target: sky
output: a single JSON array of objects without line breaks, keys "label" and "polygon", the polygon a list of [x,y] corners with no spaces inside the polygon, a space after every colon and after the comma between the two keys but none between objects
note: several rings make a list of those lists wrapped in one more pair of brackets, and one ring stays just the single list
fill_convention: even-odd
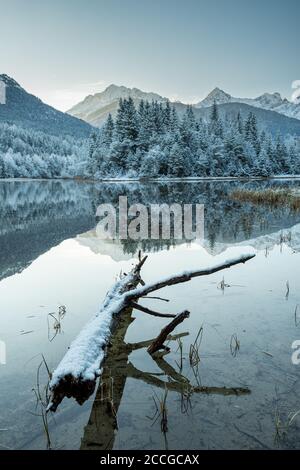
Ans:
[{"label": "sky", "polygon": [[293,92],[292,83],[300,78],[300,30],[299,26],[300,0],[50,0],[0,0],[0,72],[11,76],[27,90],[53,106],[64,111],[83,99],[87,95],[102,91],[111,83],[156,92],[167,97],[189,103],[196,102],[203,98],[216,86],[237,97],[255,97],[265,92],[279,92],[290,100]]}]

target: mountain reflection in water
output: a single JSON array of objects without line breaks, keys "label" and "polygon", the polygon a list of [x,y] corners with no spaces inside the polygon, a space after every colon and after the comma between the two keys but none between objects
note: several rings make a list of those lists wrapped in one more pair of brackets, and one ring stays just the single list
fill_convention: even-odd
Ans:
[{"label": "mountain reflection in water", "polygon": [[230,199],[230,192],[238,187],[256,188],[291,186],[299,186],[299,182],[282,181],[254,182],[176,182],[143,184],[135,183],[89,183],[73,181],[0,181],[0,188],[0,280],[23,270],[42,254],[66,239],[76,237],[79,243],[89,247],[95,253],[106,254],[116,260],[129,259],[140,250],[147,252],[158,251],[187,242],[183,240],[147,240],[135,241],[130,239],[117,241],[106,241],[98,238],[95,229],[97,221],[95,216],[98,205],[105,203],[113,204],[117,208],[120,195],[127,195],[129,205],[140,203],[145,205],[154,204],[205,204],[205,237],[204,246],[212,255],[222,251],[228,246],[250,240],[260,240],[260,245],[272,246],[277,243],[280,232],[285,229],[293,232],[294,247],[298,250],[299,240],[298,214],[285,207],[267,208],[238,202]]}]

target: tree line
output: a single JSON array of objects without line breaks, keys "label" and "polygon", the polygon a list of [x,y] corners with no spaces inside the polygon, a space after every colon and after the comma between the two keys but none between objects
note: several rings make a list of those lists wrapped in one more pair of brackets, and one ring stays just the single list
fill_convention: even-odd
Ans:
[{"label": "tree line", "polygon": [[0,123],[0,178],[47,178],[70,177],[83,173],[86,162],[87,149],[88,147],[86,140],[82,140],[69,136],[60,137],[47,134],[43,132],[25,128],[14,124],[6,123]]},{"label": "tree line", "polygon": [[292,138],[283,139],[280,135],[274,136],[266,131],[258,124],[255,114],[251,113],[244,119],[241,115],[221,117],[216,103],[213,104],[208,120],[197,119],[192,106],[187,106],[185,112],[179,116],[174,106],[168,102],[164,103],[141,101],[136,106],[132,98],[120,100],[116,117],[109,116],[101,129],[94,131],[88,140],[66,136],[60,137],[9,123],[0,123],[0,178],[27,177],[31,178],[90,177],[97,179],[107,178],[192,177],[243,177],[260,176],[264,177],[283,174],[300,174],[300,145],[299,140]]},{"label": "tree line", "polygon": [[244,120],[239,113],[233,118],[226,117],[221,119],[216,102],[212,107],[209,120],[196,119],[192,106],[188,106],[183,116],[179,117],[174,106],[168,102],[164,103],[141,101],[137,107],[132,98],[120,99],[117,114],[114,120],[110,114],[99,133],[93,133],[90,139],[88,160],[86,169],[87,175],[98,178],[109,177],[212,177],[235,176],[245,177],[256,176],[268,177],[272,175],[300,173],[300,146],[296,139],[285,140],[279,135],[275,137],[258,126],[255,114],[251,113]]}]

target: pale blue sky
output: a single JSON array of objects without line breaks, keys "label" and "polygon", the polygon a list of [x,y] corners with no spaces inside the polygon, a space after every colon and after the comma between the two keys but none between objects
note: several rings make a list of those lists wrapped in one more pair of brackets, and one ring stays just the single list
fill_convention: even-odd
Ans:
[{"label": "pale blue sky", "polygon": [[194,102],[201,99],[216,85],[235,96],[253,97],[268,91],[278,91],[288,98],[292,95],[291,82],[300,78],[299,46],[300,42],[300,0],[84,0],[0,0],[1,15],[0,38],[0,72],[13,76],[21,85],[47,102],[61,109],[66,109],[90,93],[101,91],[111,83],[136,87],[188,102]]}]

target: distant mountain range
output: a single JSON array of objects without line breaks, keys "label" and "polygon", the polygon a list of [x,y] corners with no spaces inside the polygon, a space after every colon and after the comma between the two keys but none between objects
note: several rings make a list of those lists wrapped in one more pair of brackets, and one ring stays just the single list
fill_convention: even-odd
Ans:
[{"label": "distant mountain range", "polygon": [[44,103],[38,98],[28,93],[12,78],[4,74],[0,76],[0,81],[5,84],[5,103],[0,105],[0,121],[18,125],[18,126],[35,131],[41,131],[51,135],[58,136],[69,135],[76,138],[83,138],[88,137],[91,133],[92,128],[89,124],[68,114],[59,111]]},{"label": "distant mountain range", "polygon": [[[260,126],[273,134],[281,133],[283,136],[288,134],[300,136],[300,104],[294,104],[282,99],[277,92],[273,95],[265,94],[255,100],[241,99],[236,99],[221,90],[216,88],[202,101],[194,106],[194,111],[196,116],[208,119],[210,114],[210,108],[215,101],[219,106],[220,114],[223,115],[235,116],[239,111],[242,117],[246,117],[250,112],[254,113]],[[122,86],[111,85],[102,92],[89,96],[68,111],[69,114],[83,120],[96,127],[101,127],[110,113],[114,117],[117,112],[120,98],[125,98],[132,97],[136,105],[142,100],[164,102],[168,99],[157,94],[142,91],[136,88],[129,88]],[[186,111],[187,105],[180,102],[173,103],[180,117]],[[285,109],[287,114],[288,107],[295,117],[286,116],[283,110]],[[280,108],[283,112],[278,112]]]},{"label": "distant mountain range", "polygon": [[[0,121],[5,122],[36,131],[40,131],[57,136],[69,135],[78,138],[85,138],[91,134],[92,126],[101,127],[109,114],[116,115],[120,98],[132,97],[136,105],[142,100],[166,102],[167,98],[151,92],[145,92],[136,88],[128,88],[124,86],[110,85],[103,92],[88,96],[66,113],[61,112],[46,104],[33,95],[28,93],[12,78],[6,75],[0,75],[0,81],[5,84],[6,92],[6,104],[0,104]],[[282,99],[279,93],[269,94],[267,93],[255,99],[249,99],[235,98],[216,87],[206,98],[194,106],[194,111],[197,118],[209,119],[210,109],[214,101],[219,105],[220,115],[235,116],[239,111],[244,118],[252,111],[255,115],[260,126],[273,134],[292,135],[300,136],[300,104],[292,103],[285,99]],[[180,117],[186,111],[187,105],[180,102],[173,103]]]},{"label": "distant mountain range", "polygon": [[275,111],[286,116],[293,118],[300,119],[300,103],[294,103],[289,101],[285,98],[281,97],[280,93],[266,93],[258,97],[253,99],[245,98],[237,98],[233,97],[229,94],[218,88],[215,88],[206,98],[195,105],[196,109],[197,108],[209,107],[213,105],[214,101],[218,104],[238,103],[242,103],[267,110]]}]

